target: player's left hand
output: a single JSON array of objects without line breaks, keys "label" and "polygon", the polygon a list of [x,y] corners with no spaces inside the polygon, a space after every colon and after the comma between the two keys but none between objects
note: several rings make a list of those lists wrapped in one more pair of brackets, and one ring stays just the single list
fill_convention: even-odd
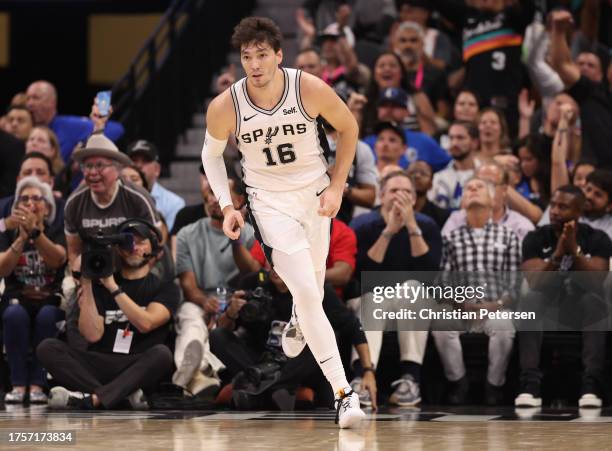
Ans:
[{"label": "player's left hand", "polygon": [[320,196],[320,207],[318,210],[318,214],[321,216],[326,216],[332,218],[336,216],[339,210],[342,201],[343,193],[343,186],[339,189],[335,188],[330,185]]},{"label": "player's left hand", "polygon": [[232,240],[235,240],[239,238],[241,230],[245,226],[244,219],[240,211],[238,211],[232,208],[232,209],[226,212],[224,210],[223,231],[226,236]]}]

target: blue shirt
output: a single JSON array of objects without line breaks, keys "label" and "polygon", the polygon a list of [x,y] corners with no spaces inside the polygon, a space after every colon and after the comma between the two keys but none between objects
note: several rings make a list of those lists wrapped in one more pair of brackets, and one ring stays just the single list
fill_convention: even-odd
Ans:
[{"label": "blue shirt", "polygon": [[529,179],[523,177],[520,183],[515,187],[516,191],[531,202],[541,206],[541,199],[539,193],[533,192],[531,188]]},{"label": "blue shirt", "polygon": [[155,200],[156,208],[163,216],[167,224],[168,230],[172,230],[177,213],[186,205],[184,199],[166,188],[155,182],[151,191],[151,197]]},{"label": "blue shirt", "polygon": [[[405,154],[400,157],[399,164],[402,168],[406,169],[412,161],[421,160],[426,161],[432,168],[434,172],[445,168],[451,160],[450,155],[431,137],[421,132],[417,132],[409,130],[405,130],[405,137],[408,148]],[[377,135],[369,135],[363,139],[372,149],[375,159],[377,158],[374,150],[374,146],[377,139]]]},{"label": "blue shirt", "polygon": [[[93,131],[94,124],[91,120],[83,116],[63,115],[56,115],[49,125],[49,128],[53,130],[57,136],[60,144],[62,160],[67,163],[76,145],[80,142],[86,142]],[[104,132],[105,136],[115,142],[124,134],[124,128],[120,123],[113,121],[107,121]]]}]

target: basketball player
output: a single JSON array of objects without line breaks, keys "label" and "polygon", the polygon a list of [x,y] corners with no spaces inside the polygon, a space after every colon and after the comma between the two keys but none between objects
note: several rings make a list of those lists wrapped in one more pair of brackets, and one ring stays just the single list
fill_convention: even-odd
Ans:
[{"label": "basketball player", "polygon": [[[234,135],[242,155],[242,168],[248,196],[248,210],[252,224],[269,260],[290,290],[294,301],[293,314],[283,333],[282,347],[289,357],[298,356],[307,343],[336,395],[336,421],[341,428],[355,427],[365,415],[360,409],[358,395],[352,391],[346,378],[332,328],[322,306],[325,265],[330,241],[330,222],[339,210],[346,181],[355,154],[358,126],[349,110],[331,88],[318,78],[294,69],[282,68],[281,31],[269,18],[247,17],[235,28],[231,43],[239,50],[246,77],[233,84],[211,102],[207,112],[207,128],[202,154],[202,160],[210,184],[224,213],[223,231],[230,239],[237,240],[244,223],[241,214],[232,206],[223,155],[229,135]],[[319,138],[316,119],[320,114],[338,131],[336,162],[330,179]]]}]

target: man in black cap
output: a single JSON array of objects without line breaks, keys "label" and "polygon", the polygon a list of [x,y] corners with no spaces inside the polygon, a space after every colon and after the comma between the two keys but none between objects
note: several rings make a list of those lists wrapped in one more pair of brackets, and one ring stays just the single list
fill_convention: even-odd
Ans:
[{"label": "man in black cap", "polygon": [[172,229],[178,211],[185,206],[185,201],[180,196],[165,188],[157,182],[160,175],[161,168],[158,151],[156,147],[152,142],[144,140],[137,140],[128,146],[127,152],[136,166],[144,173],[147,183],[150,189],[151,197],[155,200],[157,209],[163,216],[167,223],[168,229]]},{"label": "man in black cap", "polygon": [[[412,162],[418,160],[424,160],[436,171],[446,167],[451,158],[445,150],[441,148],[435,140],[424,133],[411,130],[406,126],[406,120],[410,115],[408,108],[408,94],[402,88],[387,88],[380,93],[377,111],[378,121],[387,122],[394,122],[400,124],[403,130],[407,146],[407,150],[405,154],[401,156],[398,164],[404,169]],[[373,135],[367,136],[362,140],[374,150],[377,137],[376,133]]]}]

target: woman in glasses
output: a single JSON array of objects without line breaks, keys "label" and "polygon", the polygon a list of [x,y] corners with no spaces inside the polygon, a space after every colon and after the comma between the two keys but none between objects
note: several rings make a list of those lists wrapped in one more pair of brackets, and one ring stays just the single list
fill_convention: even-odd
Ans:
[{"label": "woman in glasses", "polygon": [[0,234],[0,277],[4,277],[6,287],[1,299],[3,341],[5,346],[9,365],[12,390],[5,395],[5,403],[23,403],[28,397],[30,403],[47,403],[47,397],[44,391],[46,384],[45,372],[38,362],[33,351],[28,366],[28,352],[44,339],[55,336],[57,332],[56,324],[64,318],[64,312],[59,309],[61,286],[66,258],[66,245],[62,227],[52,226],[56,213],[55,201],[50,187],[31,175],[21,179],[17,185],[14,202],[10,218],[18,227]]}]

